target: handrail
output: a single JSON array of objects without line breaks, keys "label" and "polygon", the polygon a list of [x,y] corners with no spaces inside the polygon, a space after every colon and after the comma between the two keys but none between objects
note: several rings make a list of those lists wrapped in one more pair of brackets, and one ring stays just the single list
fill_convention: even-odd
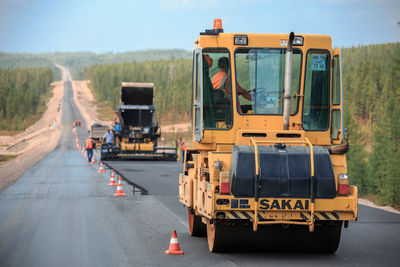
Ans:
[{"label": "handrail", "polygon": [[[296,224],[309,225],[310,232],[314,232],[314,206],[315,202],[314,191],[314,179],[315,173],[314,156],[313,145],[306,136],[304,140],[288,140],[284,142],[279,142],[270,140],[258,141],[252,136],[250,139],[250,144],[254,146],[255,154],[255,166],[256,168],[255,173],[256,177],[255,192],[255,204],[254,213],[253,230],[257,232],[258,224],[272,224],[281,223]],[[276,221],[269,221],[259,222],[258,215],[258,187],[260,172],[260,168],[258,148],[258,144],[277,144],[275,143],[296,144],[301,144],[308,145],[310,149],[310,167],[311,171],[310,188],[310,196],[311,200],[310,211],[311,215],[309,221],[303,222]]]},{"label": "handrail", "polygon": [[253,226],[253,230],[256,231],[257,231],[258,221],[258,196],[259,178],[260,174],[259,157],[258,148],[257,143],[254,137],[251,137],[250,140],[251,143],[253,143],[255,154],[255,171],[256,179],[254,188],[255,200],[255,213]]}]

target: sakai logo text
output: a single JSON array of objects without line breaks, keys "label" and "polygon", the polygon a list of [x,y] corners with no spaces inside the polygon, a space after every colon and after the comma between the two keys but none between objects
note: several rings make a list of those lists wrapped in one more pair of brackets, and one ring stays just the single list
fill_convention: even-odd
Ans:
[{"label": "sakai logo text", "polygon": [[309,200],[289,200],[291,199],[272,200],[272,202],[268,199],[262,199],[260,202],[260,209],[269,210],[308,210],[309,208]]}]

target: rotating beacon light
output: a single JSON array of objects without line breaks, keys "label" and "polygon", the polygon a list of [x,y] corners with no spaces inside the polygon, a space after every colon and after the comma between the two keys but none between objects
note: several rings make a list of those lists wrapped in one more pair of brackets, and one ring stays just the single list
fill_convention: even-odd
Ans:
[{"label": "rotating beacon light", "polygon": [[213,29],[206,29],[205,32],[201,32],[200,35],[217,35],[224,32],[222,25],[222,20],[220,19],[214,19],[214,22]]},{"label": "rotating beacon light", "polygon": [[222,21],[221,19],[214,19],[214,21],[213,30],[217,30],[218,31],[223,32]]}]

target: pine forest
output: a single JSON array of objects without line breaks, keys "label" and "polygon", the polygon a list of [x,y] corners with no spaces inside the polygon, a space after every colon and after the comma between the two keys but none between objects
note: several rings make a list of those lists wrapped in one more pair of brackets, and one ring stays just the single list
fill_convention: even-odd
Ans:
[{"label": "pine forest", "polygon": [[18,131],[23,130],[37,120],[44,111],[46,106],[46,101],[43,99],[50,90],[50,84],[53,79],[53,71],[49,68],[18,69],[0,69],[0,130]]}]

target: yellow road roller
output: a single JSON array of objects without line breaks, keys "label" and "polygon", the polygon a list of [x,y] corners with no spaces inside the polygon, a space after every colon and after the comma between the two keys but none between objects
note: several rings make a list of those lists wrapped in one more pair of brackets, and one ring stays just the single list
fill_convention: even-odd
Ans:
[{"label": "yellow road roller", "polygon": [[193,61],[192,136],[193,146],[187,149],[183,171],[179,177],[179,201],[188,207],[189,232],[193,236],[207,236],[210,252],[217,252],[237,247],[249,236],[249,243],[256,242],[262,247],[273,248],[279,244],[304,249],[334,253],[339,245],[342,227],[348,227],[348,222],[357,220],[357,187],[349,185],[346,161],[347,145],[343,143],[343,97],[340,50],[332,48],[331,36],[326,35],[290,33],[282,34],[224,33],[221,20],[216,19],[213,28],[201,33],[194,43]]}]

